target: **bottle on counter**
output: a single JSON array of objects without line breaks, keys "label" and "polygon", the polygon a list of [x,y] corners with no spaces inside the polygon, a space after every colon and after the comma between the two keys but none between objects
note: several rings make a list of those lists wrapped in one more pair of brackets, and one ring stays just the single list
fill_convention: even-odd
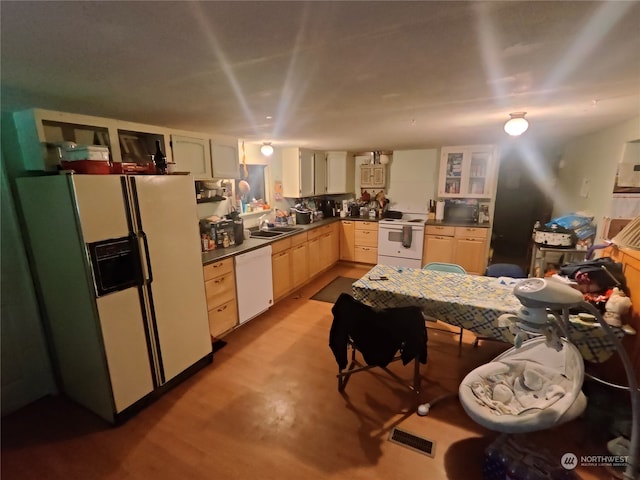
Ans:
[{"label": "bottle on counter", "polygon": [[162,151],[160,141],[156,139],[155,145],[156,143],[156,151],[153,157],[154,165],[155,163],[156,174],[167,174],[167,164],[166,157]]}]

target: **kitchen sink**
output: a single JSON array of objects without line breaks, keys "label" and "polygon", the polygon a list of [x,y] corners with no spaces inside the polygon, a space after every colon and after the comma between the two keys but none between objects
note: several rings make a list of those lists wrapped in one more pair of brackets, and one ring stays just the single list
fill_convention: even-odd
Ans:
[{"label": "kitchen sink", "polygon": [[274,227],[268,230],[271,232],[278,232],[287,233],[304,230],[303,229],[302,227]]},{"label": "kitchen sink", "polygon": [[268,231],[264,231],[260,230],[258,231],[254,231],[250,233],[250,237],[253,238],[265,238],[267,239],[277,237],[285,234],[287,232]]}]

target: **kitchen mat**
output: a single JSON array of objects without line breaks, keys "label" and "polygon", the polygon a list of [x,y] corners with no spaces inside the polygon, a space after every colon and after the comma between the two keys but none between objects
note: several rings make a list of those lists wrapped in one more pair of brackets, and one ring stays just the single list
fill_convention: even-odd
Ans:
[{"label": "kitchen mat", "polygon": [[330,303],[335,303],[340,295],[341,293],[346,293],[353,296],[352,284],[359,279],[339,276],[337,277],[311,297],[311,299]]}]

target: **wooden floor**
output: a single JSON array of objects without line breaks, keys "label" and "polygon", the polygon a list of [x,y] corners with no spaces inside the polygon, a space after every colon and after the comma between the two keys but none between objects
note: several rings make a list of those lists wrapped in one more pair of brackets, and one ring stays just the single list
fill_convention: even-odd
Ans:
[{"label": "wooden floor", "polygon": [[[344,396],[337,391],[337,366],[327,342],[332,319],[331,304],[308,299],[338,275],[361,277],[368,269],[339,265],[262,315],[226,336],[227,345],[216,353],[212,364],[172,390],[123,425],[113,428],[92,414],[60,397],[46,398],[2,419],[1,471],[3,480],[20,479],[293,479],[300,480],[323,479],[449,479],[468,480],[481,479],[483,451],[499,434],[483,429],[468,418],[454,396],[437,403],[426,418],[415,415],[413,394],[379,373],[360,373],[351,377]],[[507,347],[497,342],[483,342],[474,350],[472,334],[466,333],[462,357],[458,358],[455,336],[429,331],[429,362],[421,368],[424,379],[423,402],[457,390],[459,382],[469,370],[490,360]],[[583,419],[528,437],[559,457],[566,452],[585,455],[606,454],[601,444],[593,443],[593,428]],[[387,440],[393,425],[436,442],[433,458]],[[611,478],[601,467],[578,467],[581,479]],[[411,365],[394,364],[393,370],[410,379]]]}]

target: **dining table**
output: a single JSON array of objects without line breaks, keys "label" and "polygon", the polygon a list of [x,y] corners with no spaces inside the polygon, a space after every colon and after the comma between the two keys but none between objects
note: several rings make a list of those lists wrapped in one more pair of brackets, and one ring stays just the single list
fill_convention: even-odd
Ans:
[{"label": "dining table", "polygon": [[[417,306],[421,308],[424,315],[470,331],[480,337],[486,337],[512,343],[514,336],[508,328],[498,326],[498,318],[503,314],[516,314],[522,304],[513,293],[513,288],[521,279],[506,277],[493,277],[384,265],[376,265],[352,285],[352,292],[355,299],[376,309],[410,306]],[[570,341],[577,347],[586,361],[597,363],[605,362],[616,350],[616,346],[598,322],[592,323],[583,321],[576,315],[570,315],[568,332]],[[610,327],[615,336],[619,339],[625,335],[624,329],[616,327]]]}]

